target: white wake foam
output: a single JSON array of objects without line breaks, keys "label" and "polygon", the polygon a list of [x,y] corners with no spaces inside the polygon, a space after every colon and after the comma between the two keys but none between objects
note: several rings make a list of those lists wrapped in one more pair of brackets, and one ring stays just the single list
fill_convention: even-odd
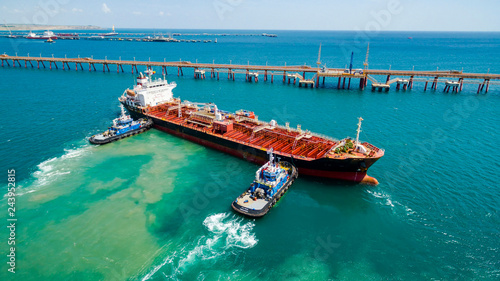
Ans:
[{"label": "white wake foam", "polygon": [[393,212],[400,212],[403,208],[405,210],[401,212],[404,212],[407,216],[413,215],[416,213],[411,208],[397,201],[393,201],[390,195],[383,192],[378,192],[367,189],[366,191],[374,197],[379,201],[378,203],[382,205],[389,206]]},{"label": "white wake foam", "polygon": [[65,152],[62,156],[49,159],[41,163],[37,166],[38,170],[32,174],[34,181],[27,187],[18,191],[17,195],[19,196],[28,193],[34,192],[58,179],[63,175],[70,174],[75,167],[76,160],[87,154],[92,150],[92,146],[88,145],[84,145],[78,148],[70,149],[64,149]]},{"label": "white wake foam", "polygon": [[380,204],[389,206],[394,207],[394,205],[389,195],[379,192],[374,191],[367,189],[367,192],[376,198],[381,200],[383,202],[377,202]]},{"label": "white wake foam", "polygon": [[203,224],[208,231],[207,235],[200,237],[196,242],[165,258],[162,263],[156,266],[147,274],[141,279],[144,281],[149,279],[162,268],[170,272],[163,272],[164,276],[171,279],[177,279],[177,276],[182,274],[191,264],[215,259],[232,253],[236,248],[245,249],[254,247],[258,242],[253,231],[255,224],[233,214],[224,213],[220,213],[209,216],[204,220]]},{"label": "white wake foam", "polygon": [[233,247],[246,248],[250,248],[256,245],[257,241],[254,234],[251,232],[255,224],[252,222],[248,222],[244,224],[240,224],[245,219],[238,217],[235,218],[235,215],[232,215],[229,221],[225,221],[230,215],[226,213],[221,213],[210,216],[205,219],[203,224],[207,227],[208,230],[217,235],[226,236],[226,248]]}]

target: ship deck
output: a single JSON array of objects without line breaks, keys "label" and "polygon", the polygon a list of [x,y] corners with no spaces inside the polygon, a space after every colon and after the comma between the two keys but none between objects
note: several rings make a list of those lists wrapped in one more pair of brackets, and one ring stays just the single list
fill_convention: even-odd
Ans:
[{"label": "ship deck", "polygon": [[216,131],[212,124],[214,114],[210,112],[197,111],[197,107],[184,105],[181,108],[181,117],[179,117],[179,103],[168,103],[150,108],[147,114],[149,117],[159,119],[196,130],[262,150],[268,150],[273,149],[274,153],[285,156],[308,160],[312,160],[324,157],[337,159],[378,157],[383,155],[383,151],[367,143],[361,143],[370,150],[370,154],[366,155],[352,150],[347,153],[335,153],[334,149],[342,142],[322,136],[279,126],[271,126],[267,123],[248,118],[237,116],[230,116],[229,119],[233,124],[233,130],[223,133]]}]

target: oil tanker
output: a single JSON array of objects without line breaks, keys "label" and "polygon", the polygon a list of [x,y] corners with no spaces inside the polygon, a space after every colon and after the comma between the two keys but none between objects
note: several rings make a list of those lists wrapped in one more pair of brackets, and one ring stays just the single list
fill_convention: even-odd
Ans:
[{"label": "oil tanker", "polygon": [[233,113],[221,110],[213,103],[197,103],[174,98],[172,91],[176,86],[175,82],[168,83],[164,78],[152,79],[153,71],[147,70],[145,75],[141,73],[137,79],[137,84],[131,89],[127,89],[119,99],[134,119],[149,118],[153,121],[153,127],[157,129],[188,140],[229,154],[263,166],[267,161],[267,151],[272,149],[275,155],[282,161],[290,162],[297,168],[300,175],[376,184],[377,180],[367,175],[368,168],[384,155],[384,150],[376,147],[370,143],[358,141],[363,118],[359,118],[356,139],[347,138],[338,140],[301,129],[300,125],[292,129],[287,122],[284,126],[278,125],[274,119],[269,122],[260,121],[254,112],[242,110]]}]

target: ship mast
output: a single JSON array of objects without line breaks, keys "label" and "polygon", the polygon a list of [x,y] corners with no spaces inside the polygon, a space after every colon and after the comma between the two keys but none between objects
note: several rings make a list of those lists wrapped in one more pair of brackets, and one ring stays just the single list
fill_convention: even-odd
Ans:
[{"label": "ship mast", "polygon": [[359,144],[359,135],[361,131],[361,126],[363,120],[365,120],[361,117],[359,117],[358,120],[359,120],[358,124],[357,133],[356,142],[356,146],[360,145]]},{"label": "ship mast", "polygon": [[273,148],[271,148],[271,149],[267,151],[267,153],[269,156],[269,161],[272,165],[274,162]]}]

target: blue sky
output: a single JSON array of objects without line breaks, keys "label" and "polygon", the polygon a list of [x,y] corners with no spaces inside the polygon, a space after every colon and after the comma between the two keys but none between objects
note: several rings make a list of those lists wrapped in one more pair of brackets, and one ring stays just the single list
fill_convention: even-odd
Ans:
[{"label": "blue sky", "polygon": [[90,0],[85,1],[67,0],[23,0],[0,3],[0,21],[10,23],[26,23],[74,25],[95,25],[103,27],[129,28],[222,29],[264,29],[321,30],[394,30],[449,31],[500,31],[500,18],[497,13],[500,9],[500,0],[469,1],[459,0],[433,0],[360,0],[356,1],[318,0],[314,1],[296,0],[189,0],[177,1],[169,0],[129,1],[107,0],[102,1]]}]

